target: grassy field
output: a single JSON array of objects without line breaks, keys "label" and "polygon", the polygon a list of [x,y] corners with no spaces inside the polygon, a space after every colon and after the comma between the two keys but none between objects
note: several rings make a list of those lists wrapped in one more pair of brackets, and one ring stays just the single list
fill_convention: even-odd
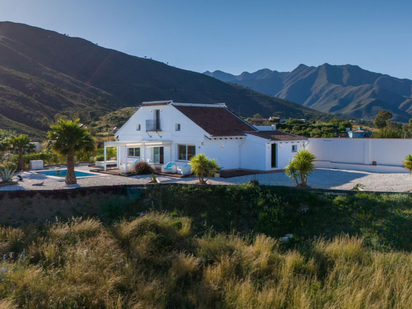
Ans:
[{"label": "grassy field", "polygon": [[76,219],[69,222],[52,224],[40,231],[5,228],[0,229],[1,249],[14,252],[1,262],[0,297],[0,308],[352,308],[410,308],[412,304],[412,256],[407,252],[379,252],[366,246],[361,238],[342,236],[327,241],[319,239],[306,242],[293,248],[286,249],[276,240],[261,234],[251,237],[234,234],[208,233],[198,238],[192,234],[190,218],[151,213],[140,218],[122,221],[106,226],[95,219]]},{"label": "grassy field", "polygon": [[[324,195],[290,188],[261,187],[246,185],[227,187],[169,186],[144,190],[134,198],[125,198],[122,205],[116,205],[114,201],[102,206],[93,218],[86,217],[60,221],[39,226],[0,227],[0,254],[4,257],[0,263],[0,308],[349,308],[412,308],[412,269],[411,244],[412,198],[405,194],[382,195],[362,194],[347,196]],[[292,233],[296,236],[289,244],[281,244],[278,238],[286,233]]]}]

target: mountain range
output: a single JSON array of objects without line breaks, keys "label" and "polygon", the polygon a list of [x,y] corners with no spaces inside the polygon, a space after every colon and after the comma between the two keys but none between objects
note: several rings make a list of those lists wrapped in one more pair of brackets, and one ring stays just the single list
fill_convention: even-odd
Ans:
[{"label": "mountain range", "polygon": [[412,117],[412,81],[407,79],[401,79],[378,73],[371,72],[354,65],[331,65],[326,63],[316,67],[302,64],[290,72],[281,72],[264,69],[252,73],[244,72],[239,75],[234,75],[220,71],[204,72],[204,74],[226,82],[237,84],[265,94],[284,99],[327,113],[353,118],[361,118],[372,121],[380,110],[387,110],[392,113],[395,121],[406,122]]},{"label": "mountain range", "polygon": [[239,86],[228,84],[200,73],[179,69],[157,61],[131,56],[115,50],[104,48],[86,40],[22,24],[7,22],[0,22],[0,129],[11,129],[43,138],[50,125],[58,116],[79,117],[85,122],[96,119],[120,108],[137,106],[144,101],[172,99],[177,102],[206,103],[224,102],[232,110],[242,116],[251,116],[258,112],[264,116],[279,115],[284,117],[315,118],[328,117],[325,114],[286,100],[272,97]]}]

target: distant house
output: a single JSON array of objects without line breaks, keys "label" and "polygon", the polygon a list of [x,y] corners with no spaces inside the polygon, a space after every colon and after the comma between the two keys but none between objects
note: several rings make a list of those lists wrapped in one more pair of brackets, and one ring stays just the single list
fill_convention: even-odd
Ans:
[{"label": "distant house", "polygon": [[274,122],[279,122],[280,121],[280,117],[276,116],[272,116],[267,120]]},{"label": "distant house", "polygon": [[364,128],[360,126],[358,129],[354,130],[352,130],[348,131],[348,136],[351,138],[366,138],[371,136],[372,134],[372,132],[368,129],[362,129]]},{"label": "distant house", "polygon": [[160,165],[170,161],[181,162],[187,162],[193,156],[202,152],[211,158],[215,158],[224,169],[249,169],[266,171],[283,169],[296,152],[306,146],[307,138],[278,131],[275,126],[255,126],[251,125],[227,109],[226,104],[204,104],[178,103],[171,101],[143,102],[137,111],[115,134],[116,141],[104,143],[105,151],[107,147],[117,147],[117,166],[124,165],[136,158]]}]

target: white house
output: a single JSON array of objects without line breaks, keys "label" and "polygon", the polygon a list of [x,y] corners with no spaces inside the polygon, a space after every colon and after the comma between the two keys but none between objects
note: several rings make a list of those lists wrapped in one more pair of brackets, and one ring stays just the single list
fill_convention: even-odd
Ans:
[{"label": "white house", "polygon": [[104,166],[106,169],[106,147],[117,147],[117,167],[138,158],[160,165],[170,161],[181,162],[187,162],[194,154],[203,153],[210,158],[215,158],[221,167],[225,169],[248,169],[266,171],[283,169],[298,150],[305,147],[307,143],[307,138],[277,131],[275,126],[252,126],[227,109],[224,103],[212,104],[177,103],[172,101],[155,101],[153,102],[143,102],[137,111],[115,134],[116,141],[110,142],[105,142],[105,162]]}]

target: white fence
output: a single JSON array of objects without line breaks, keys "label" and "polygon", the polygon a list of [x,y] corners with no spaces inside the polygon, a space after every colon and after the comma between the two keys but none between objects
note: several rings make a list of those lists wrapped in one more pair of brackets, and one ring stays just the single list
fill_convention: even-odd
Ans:
[{"label": "white fence", "polygon": [[407,171],[402,168],[403,164],[402,162],[408,154],[412,154],[412,139],[381,139],[359,138],[310,138],[309,143],[306,148],[317,157],[316,167],[332,167],[341,168],[351,166],[358,170],[377,171]]}]

